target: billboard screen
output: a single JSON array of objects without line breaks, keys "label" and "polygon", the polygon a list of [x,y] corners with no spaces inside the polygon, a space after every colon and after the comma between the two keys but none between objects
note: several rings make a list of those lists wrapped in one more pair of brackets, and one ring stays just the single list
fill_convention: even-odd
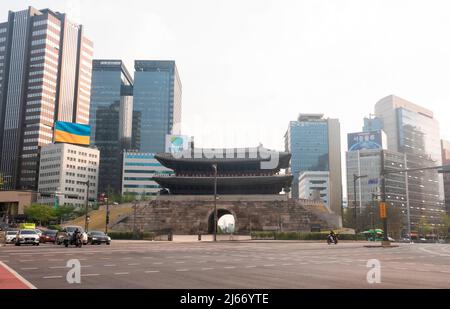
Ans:
[{"label": "billboard screen", "polygon": [[376,131],[367,132],[351,133],[348,134],[348,151],[353,151],[371,149],[383,149],[383,133],[380,129]]},{"label": "billboard screen", "polygon": [[84,145],[89,145],[90,141],[90,126],[88,125],[79,124],[66,122],[56,122],[54,132],[54,140],[55,142],[75,144]]},{"label": "billboard screen", "polygon": [[166,152],[169,153],[176,153],[188,150],[191,148],[192,137],[188,136],[180,135],[166,135]]}]

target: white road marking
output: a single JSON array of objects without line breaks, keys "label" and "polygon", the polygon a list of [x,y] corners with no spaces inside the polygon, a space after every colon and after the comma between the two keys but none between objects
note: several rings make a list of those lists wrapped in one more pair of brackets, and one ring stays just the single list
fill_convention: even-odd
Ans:
[{"label": "white road marking", "polygon": [[128,272],[117,272],[119,273],[114,273],[114,275],[127,275],[130,273]]},{"label": "white road marking", "polygon": [[215,268],[201,268],[202,271],[212,270]]},{"label": "white road marking", "polygon": [[130,266],[136,266],[141,264],[139,263],[130,263],[126,265]]},{"label": "white road marking", "polygon": [[258,266],[254,265],[248,265],[250,266],[246,266],[246,268],[255,268]]},{"label": "white road marking", "polygon": [[21,268],[21,270],[36,270],[40,268],[35,267],[29,267],[27,268]]},{"label": "white road marking", "polygon": [[99,274],[83,274],[80,276],[84,277],[97,276],[101,275]]},{"label": "white road marking", "polygon": [[62,278],[62,276],[45,276],[41,278],[45,279],[55,279]]},{"label": "white road marking", "polygon": [[106,264],[102,266],[106,267],[115,267],[118,265],[114,264]]},{"label": "white road marking", "polygon": [[50,267],[47,268],[51,269],[63,269],[68,267],[66,266],[54,266]]},{"label": "white road marking", "polygon": [[272,267],[276,265],[273,264],[269,264],[265,265],[262,266],[266,267]]},{"label": "white road marking", "polygon": [[155,262],[152,264],[157,265],[161,265],[164,263],[162,262]]},{"label": "white road marking", "polygon": [[175,262],[175,264],[183,264],[186,262],[182,261],[179,261]]},{"label": "white road marking", "polygon": [[227,269],[234,269],[237,267],[233,266],[227,266],[223,268]]},{"label": "white road marking", "polygon": [[21,262],[31,262],[34,260],[18,260]]},{"label": "white road marking", "polygon": [[432,251],[422,247],[419,248],[419,249],[427,253],[435,255],[444,256],[450,256],[449,254],[444,254]]},{"label": "white road marking", "polygon": [[151,270],[149,271],[145,271],[145,273],[158,273],[161,271],[155,270]]},{"label": "white road marking", "polygon": [[294,264],[289,263],[286,263],[282,264],[282,266],[291,266]]},{"label": "white road marking", "polygon": [[190,270],[188,269],[178,269],[175,271],[180,272],[186,272]]}]

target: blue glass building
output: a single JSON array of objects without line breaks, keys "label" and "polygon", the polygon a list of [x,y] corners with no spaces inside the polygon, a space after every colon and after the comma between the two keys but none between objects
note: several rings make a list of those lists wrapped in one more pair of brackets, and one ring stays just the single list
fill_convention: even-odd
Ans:
[{"label": "blue glass building", "polygon": [[331,210],[340,215],[342,210],[342,189],[341,166],[340,141],[340,125],[338,120],[324,118],[323,114],[301,114],[297,121],[291,121],[285,136],[285,145],[286,151],[292,154],[290,170],[294,177],[291,193],[293,198],[299,198],[298,184],[301,173],[306,171],[329,172],[330,178],[330,196],[329,198]]},{"label": "blue glass building", "polygon": [[99,186],[99,192],[121,192],[121,182],[122,150],[127,149],[134,148],[131,141],[133,113],[133,80],[126,68],[121,60],[94,60],[93,65],[91,95],[90,119],[91,131],[91,145],[95,145],[100,151]]},{"label": "blue glass building", "polygon": [[140,143],[139,152],[145,152],[156,153],[165,151],[165,140],[167,134],[180,134],[181,110],[181,101],[182,87],[176,66],[175,61],[164,61],[140,60],[135,62],[134,95],[134,111],[140,113],[140,123],[133,123],[133,134],[140,134]]}]

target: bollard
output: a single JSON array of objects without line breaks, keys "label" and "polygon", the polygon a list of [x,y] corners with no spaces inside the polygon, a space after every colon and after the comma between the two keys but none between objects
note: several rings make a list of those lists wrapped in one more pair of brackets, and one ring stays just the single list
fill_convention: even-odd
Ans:
[{"label": "bollard", "polygon": [[173,241],[173,237],[172,233],[169,233],[168,237],[168,241]]},{"label": "bollard", "polygon": [[201,241],[201,234],[198,234],[198,241]]}]

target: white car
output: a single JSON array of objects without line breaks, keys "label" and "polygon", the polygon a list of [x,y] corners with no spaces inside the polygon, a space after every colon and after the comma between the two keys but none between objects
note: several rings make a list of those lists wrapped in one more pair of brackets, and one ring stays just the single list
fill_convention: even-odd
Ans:
[{"label": "white car", "polygon": [[18,232],[19,231],[7,231],[6,234],[6,242],[7,244],[14,243],[15,243],[16,236]]},{"label": "white car", "polygon": [[16,236],[15,243],[16,246],[19,246],[23,244],[30,244],[39,246],[39,236],[36,232],[35,230],[28,230],[24,229],[26,230],[19,230]]},{"label": "white car", "polygon": [[42,236],[42,231],[38,229],[35,229],[36,233],[40,236],[38,237]]}]

